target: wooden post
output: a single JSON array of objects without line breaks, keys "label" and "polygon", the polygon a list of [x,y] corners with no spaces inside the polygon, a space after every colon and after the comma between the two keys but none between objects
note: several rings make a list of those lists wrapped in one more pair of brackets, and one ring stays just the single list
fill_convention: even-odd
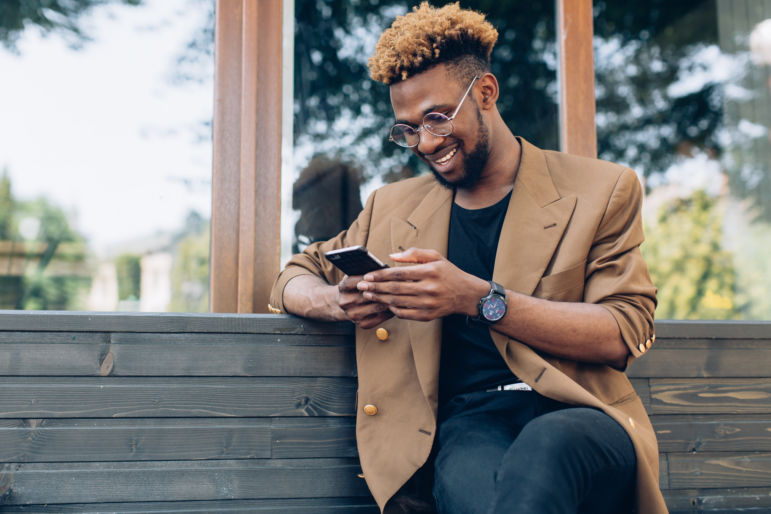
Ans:
[{"label": "wooden post", "polygon": [[596,157],[597,151],[595,116],[594,68],[593,63],[593,23],[592,0],[557,0],[557,31],[559,55],[560,109],[560,142],[561,150],[568,153],[590,157]]},{"label": "wooden post", "polygon": [[270,288],[279,268],[280,256],[281,94],[281,72],[282,2],[273,0],[218,0],[216,19],[215,92],[213,134],[212,225],[210,271],[210,307],[212,312],[266,312]]}]

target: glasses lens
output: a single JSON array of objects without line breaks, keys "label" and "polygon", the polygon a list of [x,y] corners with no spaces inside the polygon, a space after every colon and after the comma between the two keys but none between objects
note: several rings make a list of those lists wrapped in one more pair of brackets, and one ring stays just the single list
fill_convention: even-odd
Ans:
[{"label": "glasses lens", "polygon": [[429,113],[424,116],[423,125],[429,132],[436,136],[447,136],[451,134],[453,129],[452,122],[448,117],[440,113]]},{"label": "glasses lens", "polygon": [[419,141],[419,137],[417,131],[408,125],[402,124],[395,124],[391,129],[390,136],[391,140],[397,144],[404,147],[414,147]]}]

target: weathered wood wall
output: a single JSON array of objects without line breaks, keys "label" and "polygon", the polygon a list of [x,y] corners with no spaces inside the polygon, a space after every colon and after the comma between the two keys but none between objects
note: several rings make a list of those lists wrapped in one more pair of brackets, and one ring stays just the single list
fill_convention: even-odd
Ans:
[{"label": "weathered wood wall", "polygon": [[207,512],[362,513],[377,512],[360,474],[354,439],[355,370],[350,328],[344,325],[311,323],[284,316],[252,315],[174,315],[39,313],[0,312],[0,503],[2,512],[60,511],[71,512]]},{"label": "weathered wood wall", "polygon": [[[286,316],[260,315],[219,315],[39,313],[5,311],[0,313],[0,500],[3,512],[206,512],[377,513],[359,473],[354,436],[355,370],[351,328],[345,325],[315,323]],[[771,512],[771,323],[659,322],[655,349],[633,364],[628,373],[651,414],[661,447],[661,484],[673,513]]]},{"label": "weathered wood wall", "polygon": [[771,322],[658,322],[655,349],[631,365],[628,373],[650,415],[659,440],[661,469],[660,483],[672,513],[771,513]]}]

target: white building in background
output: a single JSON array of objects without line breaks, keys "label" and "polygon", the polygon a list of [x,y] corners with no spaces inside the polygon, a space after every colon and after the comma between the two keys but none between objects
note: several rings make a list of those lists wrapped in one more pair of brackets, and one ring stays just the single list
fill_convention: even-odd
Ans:
[{"label": "white building in background", "polygon": [[140,291],[139,310],[143,312],[166,312],[171,301],[172,287],[171,279],[172,255],[168,250],[145,255],[141,259],[141,274]]}]

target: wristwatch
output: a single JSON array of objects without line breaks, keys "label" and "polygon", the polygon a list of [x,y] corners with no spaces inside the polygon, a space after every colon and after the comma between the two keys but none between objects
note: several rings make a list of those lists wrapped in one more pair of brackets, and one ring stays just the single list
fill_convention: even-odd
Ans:
[{"label": "wristwatch", "polygon": [[503,318],[507,311],[506,295],[505,288],[501,285],[493,281],[489,281],[491,288],[489,293],[480,299],[478,306],[479,315],[474,320],[488,325],[492,325]]}]

